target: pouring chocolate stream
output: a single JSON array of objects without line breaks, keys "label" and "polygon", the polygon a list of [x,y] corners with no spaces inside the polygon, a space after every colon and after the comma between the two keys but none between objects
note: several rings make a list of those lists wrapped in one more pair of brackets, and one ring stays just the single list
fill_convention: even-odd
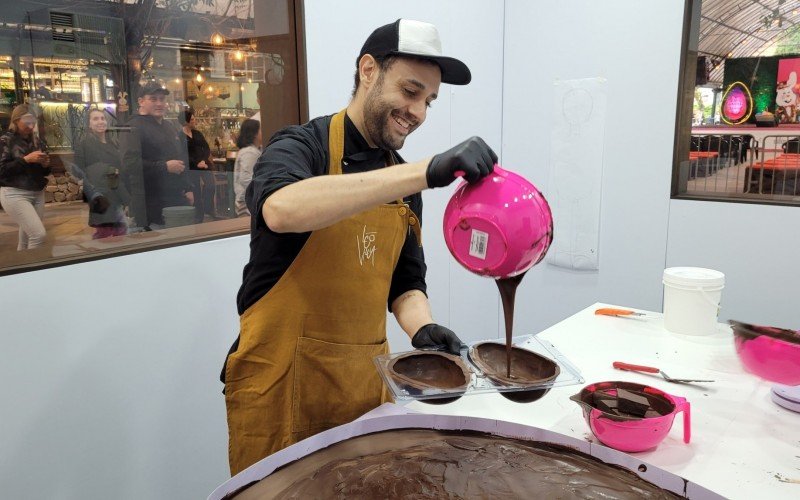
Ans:
[{"label": "pouring chocolate stream", "polygon": [[514,308],[516,291],[523,278],[527,271],[513,277],[497,279],[496,282],[501,298],[503,306],[506,337],[507,377],[512,379],[511,370],[511,356]]}]

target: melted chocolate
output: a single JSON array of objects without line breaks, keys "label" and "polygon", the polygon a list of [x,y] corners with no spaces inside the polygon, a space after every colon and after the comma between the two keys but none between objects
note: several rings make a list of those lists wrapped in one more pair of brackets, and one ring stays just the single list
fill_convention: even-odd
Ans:
[{"label": "melted chocolate", "polygon": [[282,468],[235,496],[239,500],[270,498],[304,499],[311,498],[349,499],[358,498],[491,498],[500,500],[510,498],[581,498],[594,497],[608,499],[671,499],[680,497],[642,479],[629,470],[606,464],[590,456],[565,447],[471,432],[443,432],[431,430],[408,429],[382,432],[349,439],[313,453]]},{"label": "melted chocolate", "polygon": [[504,355],[509,347],[493,342],[485,342],[474,345],[470,350],[470,358],[477,367],[489,378],[494,382],[501,385],[527,386],[539,384],[554,380],[560,373],[560,368],[554,361],[531,351],[514,346],[511,347],[511,357],[512,377],[506,377],[507,359]]},{"label": "melted chocolate", "polygon": [[738,336],[745,341],[754,339],[762,335],[794,344],[800,344],[800,331],[789,330],[782,328],[756,325],[730,320],[734,334]]},{"label": "melted chocolate", "polygon": [[504,318],[506,334],[506,377],[511,379],[512,373],[512,364],[511,355],[514,310],[516,290],[525,274],[524,272],[516,276],[508,278],[497,279],[496,282],[500,293],[504,311]]},{"label": "melted chocolate", "polygon": [[585,388],[578,394],[569,398],[587,407],[594,408],[603,412],[608,419],[615,420],[639,420],[645,418],[660,417],[672,413],[675,409],[674,404],[663,395],[653,392],[642,385],[628,382],[607,382],[598,384],[594,391]]},{"label": "melted chocolate", "polygon": [[454,392],[456,397],[424,399],[422,401],[434,404],[440,404],[457,400],[466,389],[471,379],[470,371],[463,360],[459,357],[444,353],[431,351],[427,352],[415,351],[404,355],[399,356],[391,361],[388,367],[392,376],[400,387],[415,395],[421,394],[426,390],[445,390]]}]

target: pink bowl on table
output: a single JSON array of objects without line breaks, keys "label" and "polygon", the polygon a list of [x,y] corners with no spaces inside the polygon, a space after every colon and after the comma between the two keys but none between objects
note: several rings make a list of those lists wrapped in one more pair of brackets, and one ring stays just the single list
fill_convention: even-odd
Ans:
[{"label": "pink bowl on table", "polygon": [[[653,387],[627,382],[611,381],[591,384],[582,389],[579,393],[570,398],[582,407],[584,417],[592,432],[600,442],[609,447],[626,452],[639,452],[655,448],[664,440],[669,433],[677,412],[683,412],[683,442],[689,444],[691,436],[691,416],[690,403],[684,398],[671,395]],[[604,391],[610,394],[616,394],[616,389],[624,389],[646,393],[662,400],[670,411],[662,416],[637,418],[631,417],[622,417],[604,412],[592,405],[592,395],[597,391]]]},{"label": "pink bowl on table", "polygon": [[773,327],[754,325],[733,320],[729,321],[732,327],[737,355],[744,366],[748,371],[766,380],[787,385],[800,385],[800,334],[792,330]]},{"label": "pink bowl on table", "polygon": [[506,278],[516,276],[528,270],[540,261],[548,250],[553,238],[553,222],[550,207],[540,191],[531,183],[518,174],[503,169],[496,164],[493,173],[474,184],[462,183],[451,198],[445,210],[443,225],[445,241],[449,250],[459,263],[472,273],[497,278]]}]

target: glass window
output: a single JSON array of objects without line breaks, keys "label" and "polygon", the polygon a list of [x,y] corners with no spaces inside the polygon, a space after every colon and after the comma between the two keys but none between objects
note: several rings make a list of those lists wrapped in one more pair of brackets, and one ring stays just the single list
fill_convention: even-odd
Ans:
[{"label": "glass window", "polygon": [[278,129],[307,120],[305,73],[302,49],[302,0],[55,0],[47,3],[22,0],[5,5],[0,15],[0,149],[0,274],[247,233],[250,219],[244,196],[262,142]]},{"label": "glass window", "polygon": [[741,2],[729,0],[688,0],[684,36],[683,65],[679,104],[675,163],[672,192],[676,197],[714,200],[796,205],[800,203],[800,3],[781,0],[766,0],[759,2]]}]

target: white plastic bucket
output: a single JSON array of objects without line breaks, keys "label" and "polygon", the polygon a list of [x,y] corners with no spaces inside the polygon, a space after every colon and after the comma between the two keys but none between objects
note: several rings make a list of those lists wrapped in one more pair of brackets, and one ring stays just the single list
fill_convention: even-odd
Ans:
[{"label": "white plastic bucket", "polygon": [[725,282],[725,275],[721,272],[710,269],[691,267],[672,267],[664,270],[663,276],[664,292],[664,325],[666,329],[674,333],[689,335],[711,335],[716,332],[722,292]]}]

